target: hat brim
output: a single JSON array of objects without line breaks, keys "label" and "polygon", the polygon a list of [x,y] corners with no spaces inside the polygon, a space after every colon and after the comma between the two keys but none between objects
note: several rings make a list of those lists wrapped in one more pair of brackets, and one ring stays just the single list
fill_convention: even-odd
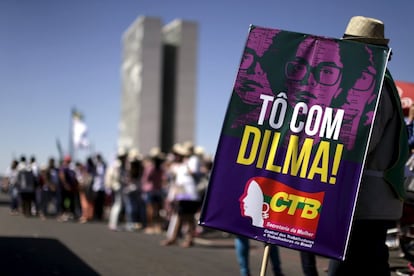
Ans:
[{"label": "hat brim", "polygon": [[377,38],[363,37],[354,36],[344,35],[343,40],[348,40],[360,42],[364,43],[377,45],[384,46],[388,46],[389,40],[390,39]]}]

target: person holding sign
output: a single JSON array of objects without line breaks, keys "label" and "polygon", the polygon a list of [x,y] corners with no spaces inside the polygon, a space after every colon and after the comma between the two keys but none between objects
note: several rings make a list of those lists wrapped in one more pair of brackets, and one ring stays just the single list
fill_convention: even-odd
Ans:
[{"label": "person holding sign", "polygon": [[[337,276],[344,275],[358,275],[362,267],[368,267],[370,275],[390,275],[390,269],[388,260],[389,256],[388,248],[385,243],[387,230],[401,217],[403,204],[404,194],[403,180],[404,176],[404,165],[409,153],[404,119],[400,102],[395,84],[388,69],[385,76],[373,125],[372,132],[356,205],[355,213],[348,246],[344,261],[337,261],[331,260],[329,274]],[[384,25],[382,21],[372,18],[360,16],[354,16],[350,20],[342,39],[372,45],[377,45],[389,52],[388,45],[389,39],[384,37]]]},{"label": "person holding sign", "polygon": [[[240,270],[240,276],[251,276],[250,269],[249,259],[250,247],[250,240],[246,237],[237,235],[235,239],[235,243],[236,255]],[[282,272],[278,246],[274,245],[271,245],[269,253],[270,259],[271,259],[273,275],[276,276],[284,276],[283,272]]]}]

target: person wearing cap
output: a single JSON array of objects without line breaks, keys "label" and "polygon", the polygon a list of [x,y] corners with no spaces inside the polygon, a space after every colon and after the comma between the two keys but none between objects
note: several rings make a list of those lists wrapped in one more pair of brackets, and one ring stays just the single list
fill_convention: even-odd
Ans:
[{"label": "person wearing cap", "polygon": [[[385,241],[386,241],[387,230],[395,225],[402,215],[404,195],[405,196],[403,184],[404,174],[404,165],[408,155],[408,143],[404,120],[396,86],[389,71],[387,69],[380,95],[378,107],[373,126],[363,173],[362,177],[348,246],[344,261],[330,260],[329,275],[358,275],[364,267],[372,275],[390,275],[390,269],[388,260],[389,254]],[[381,46],[388,49],[389,40],[384,35],[384,23],[377,19],[361,16],[355,16],[350,19],[342,40],[354,41],[361,43]]]}]

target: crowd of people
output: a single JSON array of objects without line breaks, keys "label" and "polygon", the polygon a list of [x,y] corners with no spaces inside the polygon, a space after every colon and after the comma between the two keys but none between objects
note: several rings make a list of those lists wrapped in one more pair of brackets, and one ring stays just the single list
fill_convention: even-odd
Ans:
[{"label": "crowd of people", "polygon": [[[64,221],[77,219],[81,224],[93,220],[105,220],[105,205],[111,205],[108,217],[108,229],[115,231],[120,230],[120,222],[124,222],[124,230],[132,232],[142,228],[147,233],[160,233],[164,228],[168,237],[160,244],[167,246],[174,244],[182,237],[181,246],[186,248],[192,246],[196,225],[195,215],[200,211],[203,195],[212,165],[212,160],[207,158],[190,142],[179,143],[175,144],[170,153],[166,154],[155,148],[146,156],[142,156],[134,149],[128,151],[120,150],[115,161],[108,166],[99,153],[89,158],[83,163],[75,162],[67,155],[58,166],[52,157],[46,167],[39,167],[34,156],[28,162],[25,156],[13,161],[6,175],[3,189],[9,193],[11,200],[10,211],[12,215],[21,213],[26,216],[36,215],[43,219],[50,216],[56,216],[59,221]],[[389,252],[386,243],[387,230],[402,217],[404,192],[404,178],[403,169],[409,153],[413,151],[411,137],[407,137],[406,123],[410,125],[409,133],[414,137],[412,125],[413,117],[411,113],[405,124],[394,81],[387,69],[379,102],[363,173],[345,260],[330,260],[328,275],[356,275],[361,267],[369,267],[371,275],[390,275]],[[388,47],[389,40],[384,37],[384,27],[381,21],[371,18],[356,16],[351,19],[344,34],[343,39]],[[235,240],[236,253],[241,275],[249,276],[249,243],[246,237],[237,236]],[[318,276],[315,255],[311,253],[301,252],[301,262],[304,275]],[[287,71],[291,82],[297,82],[316,73],[297,70],[311,67],[289,62],[291,66],[296,65],[295,70]],[[274,275],[283,275],[277,247],[272,245],[271,254]],[[262,68],[254,62],[249,51],[247,62],[242,62],[242,70],[263,74]],[[315,78],[319,85],[332,87],[336,84],[340,73],[325,80]],[[244,114],[236,118],[234,127],[245,124],[251,118],[251,114]],[[362,82],[366,82],[369,71],[364,72],[362,77],[357,80],[354,90],[361,90]],[[250,94],[245,96],[242,88],[240,97],[246,101],[251,101]],[[327,91],[323,90],[315,99],[325,99]],[[353,147],[354,142],[350,141],[347,146]],[[317,85],[315,81],[307,81],[313,85]],[[410,271],[409,275],[414,275],[414,271]],[[373,86],[365,86],[366,90]]]},{"label": "crowd of people", "polygon": [[[167,240],[162,242],[163,245],[172,245],[177,241],[184,229],[188,232],[185,237],[182,247],[192,247],[196,226],[196,213],[200,211],[203,196],[208,183],[208,178],[212,165],[212,159],[205,155],[201,147],[194,146],[192,142],[176,143],[168,154],[154,148],[146,155],[142,155],[135,149],[120,149],[115,159],[108,165],[100,153],[89,156],[84,162],[75,161],[68,155],[59,161],[51,157],[46,166],[39,166],[34,155],[28,161],[23,154],[18,161],[13,159],[3,178],[2,190],[10,195],[10,215],[20,214],[29,217],[38,216],[41,220],[55,218],[60,222],[73,221],[84,223],[92,221],[106,222],[111,231],[134,231],[141,230],[149,234],[167,231]],[[180,227],[187,223],[188,227]]]}]

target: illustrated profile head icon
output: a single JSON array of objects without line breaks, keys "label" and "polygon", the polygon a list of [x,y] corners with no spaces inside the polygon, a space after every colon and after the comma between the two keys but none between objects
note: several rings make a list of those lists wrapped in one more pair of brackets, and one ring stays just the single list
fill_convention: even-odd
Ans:
[{"label": "illustrated profile head icon", "polygon": [[260,227],[264,227],[263,210],[264,198],[263,193],[258,183],[254,179],[247,184],[244,193],[240,199],[242,215],[248,217],[252,218],[252,225]]}]

